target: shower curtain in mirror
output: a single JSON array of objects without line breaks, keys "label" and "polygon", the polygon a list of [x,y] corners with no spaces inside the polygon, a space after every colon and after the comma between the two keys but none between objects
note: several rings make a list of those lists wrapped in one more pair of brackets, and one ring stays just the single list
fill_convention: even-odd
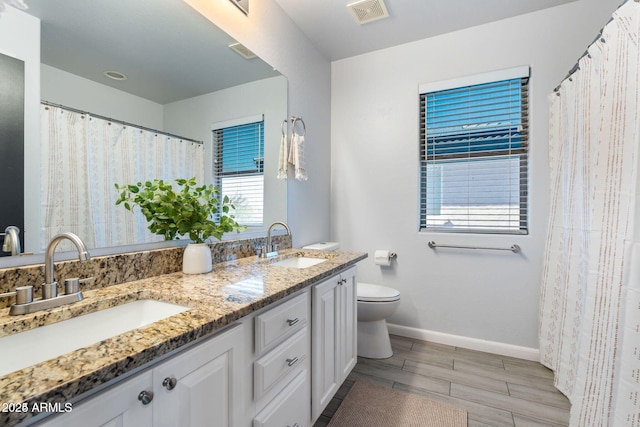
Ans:
[{"label": "shower curtain in mirror", "polygon": [[544,260],[539,332],[541,362],[555,371],[556,386],[572,401],[570,425],[576,427],[597,426],[636,427],[640,425],[640,187],[638,180],[640,93],[640,5],[630,0],[618,9],[599,37],[588,50],[588,55],[579,60],[579,69],[550,96],[550,150],[551,188],[550,221]]},{"label": "shower curtain in mirror", "polygon": [[158,241],[164,239],[147,231],[147,222],[137,208],[134,213],[114,204],[118,197],[114,184],[128,184],[157,179],[172,181],[177,178],[195,177],[202,183],[204,176],[204,150],[202,145],[131,126],[127,126],[57,107],[42,105],[41,110],[42,153],[41,200],[42,217],[41,250],[45,249],[52,236],[61,232],[71,231],[81,237],[89,247],[107,247]]}]

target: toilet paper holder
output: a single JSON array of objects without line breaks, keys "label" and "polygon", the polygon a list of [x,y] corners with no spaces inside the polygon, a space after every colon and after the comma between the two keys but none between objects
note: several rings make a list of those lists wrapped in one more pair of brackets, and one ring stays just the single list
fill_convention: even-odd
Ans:
[{"label": "toilet paper holder", "polygon": [[391,259],[396,259],[397,257],[397,253],[395,252],[391,252],[391,250],[388,254],[388,258]]},{"label": "toilet paper holder", "polygon": [[397,253],[389,251],[383,250],[375,250],[374,263],[377,265],[385,266],[389,266],[394,259],[397,259]]}]

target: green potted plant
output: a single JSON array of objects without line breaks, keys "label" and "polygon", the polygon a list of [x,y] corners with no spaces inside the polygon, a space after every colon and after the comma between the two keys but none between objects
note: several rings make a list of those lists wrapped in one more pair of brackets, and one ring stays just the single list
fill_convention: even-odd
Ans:
[{"label": "green potted plant", "polygon": [[[181,188],[175,191],[171,183],[160,180],[148,181],[142,183],[122,185],[115,184],[116,189],[121,193],[115,204],[122,205],[131,212],[137,205],[148,222],[148,228],[152,233],[162,235],[167,241],[186,236],[192,241],[185,250],[183,261],[183,272],[190,274],[206,273],[212,270],[211,250],[206,243],[212,236],[219,240],[225,232],[245,230],[246,226],[239,225],[231,213],[235,208],[228,196],[222,197],[219,187],[211,185],[198,185],[195,178],[188,179],[176,179],[175,183]],[[217,214],[217,223],[213,217]]]}]

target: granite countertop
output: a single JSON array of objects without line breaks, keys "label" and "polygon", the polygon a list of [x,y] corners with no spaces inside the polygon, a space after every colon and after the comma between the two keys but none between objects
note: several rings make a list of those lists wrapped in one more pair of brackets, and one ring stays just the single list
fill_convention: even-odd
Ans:
[{"label": "granite countertop", "polygon": [[[191,342],[212,333],[229,324],[325,278],[329,277],[367,257],[367,253],[347,252],[335,252],[289,249],[281,252],[280,256],[270,259],[252,257],[216,264],[211,273],[195,275],[174,273],[83,292],[85,300],[72,304],[23,316],[8,316],[9,308],[0,309],[0,337],[141,299],[152,299],[187,306],[189,310],[141,328],[136,329],[58,357],[0,377],[0,405],[27,403],[29,408],[42,402],[64,403],[94,388]],[[302,269],[268,265],[282,259],[299,255],[328,258],[326,262]],[[33,415],[0,409],[0,426],[13,425]]]}]

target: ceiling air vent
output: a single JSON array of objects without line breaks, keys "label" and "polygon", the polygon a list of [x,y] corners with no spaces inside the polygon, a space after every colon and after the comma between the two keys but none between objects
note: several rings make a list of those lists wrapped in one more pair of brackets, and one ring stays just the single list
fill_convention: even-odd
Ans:
[{"label": "ceiling air vent", "polygon": [[243,57],[243,58],[248,59],[252,59],[256,57],[256,55],[242,44],[238,42],[231,44],[228,47],[230,48]]},{"label": "ceiling air vent", "polygon": [[389,17],[389,14],[383,0],[361,0],[348,4],[347,7],[352,13],[357,23],[364,24],[383,18]]}]

